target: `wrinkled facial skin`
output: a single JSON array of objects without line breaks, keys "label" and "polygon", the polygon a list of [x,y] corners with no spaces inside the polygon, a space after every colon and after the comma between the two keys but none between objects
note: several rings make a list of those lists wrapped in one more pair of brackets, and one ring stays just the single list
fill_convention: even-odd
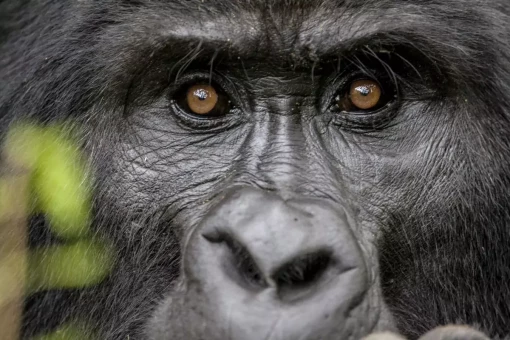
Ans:
[{"label": "wrinkled facial skin", "polygon": [[[51,290],[35,294],[27,299],[24,332],[27,337],[76,319],[91,324],[104,339],[357,339],[377,330],[396,330],[414,339],[440,324],[459,323],[474,325],[493,337],[510,335],[510,255],[510,119],[510,6],[506,0],[386,1],[115,1],[53,1],[0,2],[0,126],[27,117],[45,122],[66,119],[83,128],[83,148],[96,170],[95,231],[117,248],[116,270],[99,286],[82,290]],[[210,116],[190,113],[182,104],[186,89],[197,84],[211,85],[226,102],[224,111]],[[381,104],[365,110],[352,106],[348,95],[354,80],[375,80],[382,90]],[[55,242],[40,222],[31,227],[32,246]]]}]

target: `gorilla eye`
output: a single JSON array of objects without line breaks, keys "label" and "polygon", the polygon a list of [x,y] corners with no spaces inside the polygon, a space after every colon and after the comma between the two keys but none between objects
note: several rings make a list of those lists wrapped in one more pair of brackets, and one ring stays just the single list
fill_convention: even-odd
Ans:
[{"label": "gorilla eye", "polygon": [[335,100],[338,109],[346,112],[359,110],[364,111],[375,110],[387,103],[382,87],[377,81],[370,79],[359,79],[352,82],[349,87],[349,90],[339,95]]},{"label": "gorilla eye", "polygon": [[194,85],[188,86],[178,93],[176,97],[176,102],[180,108],[187,113],[197,116],[206,117],[215,117],[222,116],[228,113],[230,109],[230,101],[227,95],[214,86],[206,84],[196,84]]}]

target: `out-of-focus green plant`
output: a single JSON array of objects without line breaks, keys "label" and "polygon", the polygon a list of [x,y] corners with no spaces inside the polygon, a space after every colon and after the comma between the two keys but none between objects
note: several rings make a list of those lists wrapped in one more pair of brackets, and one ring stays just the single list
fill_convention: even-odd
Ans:
[{"label": "out-of-focus green plant", "polygon": [[95,340],[96,338],[92,333],[90,329],[87,327],[78,323],[70,323],[62,326],[57,330],[46,334],[34,337],[32,340]]},{"label": "out-of-focus green plant", "polygon": [[94,285],[100,283],[108,274],[112,265],[112,253],[108,247],[101,241],[90,239],[84,239],[68,244],[40,248],[30,251],[28,258],[28,272],[27,293],[48,289],[80,288]]},{"label": "out-of-focus green plant", "polygon": [[15,162],[30,170],[31,188],[34,195],[37,209],[46,215],[50,223],[52,231],[58,236],[66,238],[73,238],[83,236],[87,233],[90,220],[90,214],[91,194],[88,169],[82,160],[77,144],[69,135],[63,127],[59,126],[40,127],[35,125],[24,124],[13,127],[7,135],[5,146],[8,153],[14,156]]},{"label": "out-of-focus green plant", "polygon": [[[42,290],[87,287],[98,284],[107,277],[112,268],[114,260],[112,248],[102,241],[95,239],[89,229],[91,218],[91,179],[90,172],[82,158],[77,142],[71,137],[70,130],[60,125],[42,126],[24,123],[14,126],[8,133],[3,146],[4,174],[0,179],[0,230],[9,230],[9,235],[13,235],[12,230],[23,228],[25,223],[13,223],[28,219],[28,215],[35,212],[41,212],[47,217],[51,231],[64,243],[28,250],[28,255],[22,254],[27,249],[19,244],[24,243],[26,238],[25,231],[21,231],[19,237],[0,239],[0,302],[11,298],[4,295],[17,291],[13,285],[23,286],[26,295]],[[91,339],[85,335],[90,333],[83,325],[67,324],[53,333],[42,335],[35,339],[42,340],[72,340]],[[17,187],[26,191],[24,198],[15,199]],[[16,220],[12,218],[13,212],[19,212]],[[22,272],[25,279],[19,279]]]}]

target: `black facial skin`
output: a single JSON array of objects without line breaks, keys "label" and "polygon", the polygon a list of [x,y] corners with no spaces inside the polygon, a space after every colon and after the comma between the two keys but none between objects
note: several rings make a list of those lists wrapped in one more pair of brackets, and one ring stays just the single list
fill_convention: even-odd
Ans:
[{"label": "black facial skin", "polygon": [[[24,338],[58,328],[62,323],[77,319],[92,325],[102,339],[358,339],[376,330],[396,330],[413,339],[437,326],[450,323],[474,325],[492,337],[510,336],[510,7],[508,0],[379,0],[193,1],[94,0],[74,1],[0,1],[0,132],[19,119],[29,118],[46,123],[63,119],[81,126],[83,149],[95,168],[95,231],[114,245],[118,255],[115,270],[102,285],[82,290],[50,290],[27,297],[24,320]],[[180,104],[187,86],[211,83],[227,100],[225,113],[206,117],[189,114]],[[372,110],[344,109],[337,104],[354,80],[375,79],[384,91],[380,104]],[[38,217],[30,230],[32,246],[57,242]]]}]

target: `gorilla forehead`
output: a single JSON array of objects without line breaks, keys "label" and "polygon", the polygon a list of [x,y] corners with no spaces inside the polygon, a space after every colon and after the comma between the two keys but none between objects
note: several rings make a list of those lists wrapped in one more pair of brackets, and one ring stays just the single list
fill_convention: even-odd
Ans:
[{"label": "gorilla forehead", "polygon": [[[160,23],[157,32],[177,38],[195,37],[203,42],[227,43],[253,57],[253,50],[249,47],[264,51],[268,47],[283,49],[288,52],[296,48],[321,47],[327,49],[340,43],[381,31],[381,26],[386,31],[401,29],[403,25],[421,25],[429,19],[422,13],[425,9],[433,14],[434,8],[428,5],[411,2],[389,1],[367,1],[349,2],[327,1],[254,1],[248,2],[226,1],[194,1],[188,2],[174,1],[144,7],[141,11],[133,12],[131,19],[139,19],[149,24]],[[160,20],[149,22],[146,11],[152,12],[151,18],[158,15]],[[247,45],[247,40],[255,43]]]},{"label": "gorilla forehead", "polygon": [[[453,1],[329,1],[203,1],[140,2],[122,2],[120,6],[105,7],[113,20],[106,20],[110,36],[104,37],[109,45],[109,51],[113,51],[111,44],[117,44],[119,49],[131,49],[144,50],[165,49],[177,57],[181,54],[185,56],[195,45],[188,42],[200,43],[203,52],[209,48],[213,54],[227,49],[230,54],[242,58],[258,58],[265,61],[278,59],[313,60],[331,55],[337,56],[363,45],[385,44],[390,45],[408,43],[419,50],[429,51],[429,55],[442,54],[444,58],[436,62],[445,63],[449,61],[448,55],[452,55],[452,63],[456,64],[461,54],[466,64],[471,60],[470,50],[480,50],[475,44],[480,44],[487,38],[487,30],[494,29],[499,21],[504,25],[501,13],[490,11],[480,6],[473,8],[471,0]],[[100,9],[102,19],[107,18],[104,7]],[[183,42],[182,48],[174,48],[179,41]],[[468,35],[464,32],[466,27],[472,27]],[[440,43],[447,39],[449,44]]]}]

